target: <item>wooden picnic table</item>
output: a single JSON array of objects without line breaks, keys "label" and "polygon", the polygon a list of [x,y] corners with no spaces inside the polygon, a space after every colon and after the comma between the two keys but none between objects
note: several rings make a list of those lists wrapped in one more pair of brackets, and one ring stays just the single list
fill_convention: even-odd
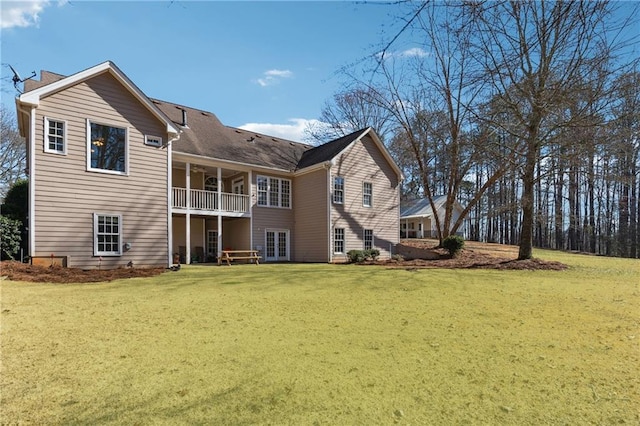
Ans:
[{"label": "wooden picnic table", "polygon": [[248,260],[253,261],[257,266],[261,258],[258,254],[258,250],[222,250],[221,255],[218,259],[218,264],[221,265],[222,261],[226,261],[229,266],[231,265],[231,261],[238,260]]}]

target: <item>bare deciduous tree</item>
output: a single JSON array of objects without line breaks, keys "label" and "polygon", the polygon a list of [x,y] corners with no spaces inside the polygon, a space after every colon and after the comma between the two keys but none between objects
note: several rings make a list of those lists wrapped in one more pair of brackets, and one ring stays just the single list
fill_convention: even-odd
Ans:
[{"label": "bare deciduous tree", "polygon": [[4,107],[0,106],[0,181],[0,199],[3,199],[9,188],[19,179],[26,177],[25,171],[26,165],[26,147],[24,139],[19,134],[16,121],[15,114]]}]

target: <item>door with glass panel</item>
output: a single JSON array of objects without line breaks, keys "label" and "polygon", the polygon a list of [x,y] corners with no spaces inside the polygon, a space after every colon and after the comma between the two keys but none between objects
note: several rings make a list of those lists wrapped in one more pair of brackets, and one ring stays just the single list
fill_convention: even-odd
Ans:
[{"label": "door with glass panel", "polygon": [[266,229],[266,246],[264,256],[266,261],[289,261],[289,230],[284,230]]},{"label": "door with glass panel", "polygon": [[217,258],[218,254],[218,234],[217,230],[208,230],[207,235],[207,261],[212,261]]}]

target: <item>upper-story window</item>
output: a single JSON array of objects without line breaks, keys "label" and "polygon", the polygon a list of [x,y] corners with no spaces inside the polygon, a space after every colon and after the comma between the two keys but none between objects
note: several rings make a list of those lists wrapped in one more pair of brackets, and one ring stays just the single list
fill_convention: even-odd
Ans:
[{"label": "upper-story window", "polygon": [[291,181],[287,179],[278,178],[263,176],[257,176],[257,202],[258,206],[262,206],[286,208],[291,208]]},{"label": "upper-story window", "polygon": [[57,120],[45,117],[44,120],[44,151],[46,152],[60,154],[66,154],[66,122],[61,120]]},{"label": "upper-story window", "polygon": [[121,174],[127,174],[127,151],[128,141],[126,128],[97,123],[87,120],[87,131],[88,137],[87,144],[89,153],[88,158],[88,169],[90,170]]},{"label": "upper-story window", "polygon": [[372,207],[372,196],[373,192],[372,187],[372,183],[368,182],[363,182],[363,206],[368,207]]},{"label": "upper-story window", "polygon": [[343,204],[344,200],[344,178],[339,176],[335,176],[333,180],[333,202],[337,204]]}]

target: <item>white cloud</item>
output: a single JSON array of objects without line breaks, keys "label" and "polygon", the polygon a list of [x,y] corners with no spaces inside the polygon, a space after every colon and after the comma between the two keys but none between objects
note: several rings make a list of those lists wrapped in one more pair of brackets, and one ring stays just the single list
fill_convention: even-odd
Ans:
[{"label": "white cloud", "polygon": [[401,58],[406,58],[417,57],[421,58],[429,56],[429,52],[428,52],[423,49],[419,47],[410,48],[402,51],[390,51],[380,52],[376,55],[380,60],[384,54],[384,59]]},{"label": "white cloud", "polygon": [[320,121],[313,119],[293,118],[288,120],[289,124],[259,123],[246,123],[239,127],[239,128],[289,140],[301,142],[307,138],[307,134],[305,131],[311,126],[323,125]]},{"label": "white cloud", "polygon": [[281,79],[293,77],[293,72],[289,70],[283,70],[273,69],[264,72],[262,77],[257,79],[256,81],[259,85],[263,87],[273,85],[278,83]]},{"label": "white cloud", "polygon": [[5,28],[22,27],[37,26],[39,21],[40,13],[49,5],[50,1],[46,0],[37,0],[33,1],[0,1],[0,28],[5,29]]},{"label": "white cloud", "polygon": [[427,52],[421,48],[417,47],[413,48],[411,48],[404,51],[400,52],[400,56],[405,57],[424,57],[428,56],[428,52]]}]

